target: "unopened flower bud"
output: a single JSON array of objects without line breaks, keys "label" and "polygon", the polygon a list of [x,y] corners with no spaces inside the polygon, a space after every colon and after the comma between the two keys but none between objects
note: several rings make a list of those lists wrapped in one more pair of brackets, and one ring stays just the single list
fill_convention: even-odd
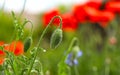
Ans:
[{"label": "unopened flower bud", "polygon": [[27,37],[24,43],[24,52],[28,52],[27,51],[30,47],[32,43],[32,37]]},{"label": "unopened flower bud", "polygon": [[58,29],[55,30],[52,35],[50,42],[50,47],[53,49],[57,48],[60,43],[61,43],[62,39],[62,30],[58,28]]},{"label": "unopened flower bud", "polygon": [[72,52],[73,52],[73,56],[76,58],[82,56],[82,52],[79,47],[80,46],[74,46]]}]

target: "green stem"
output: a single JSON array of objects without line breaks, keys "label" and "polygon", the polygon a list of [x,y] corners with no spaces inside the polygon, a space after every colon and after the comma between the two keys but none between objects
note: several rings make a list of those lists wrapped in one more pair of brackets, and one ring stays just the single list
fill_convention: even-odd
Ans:
[{"label": "green stem", "polygon": [[25,9],[25,7],[27,0],[25,0],[23,5],[22,10],[18,18],[19,20],[22,15]]},{"label": "green stem", "polygon": [[76,37],[74,37],[71,42],[65,55],[65,57],[63,57],[63,61],[65,61],[67,57],[67,56],[71,51],[74,44],[78,41]]},{"label": "green stem", "polygon": [[79,73],[76,65],[74,65],[74,67],[75,75],[79,75]]},{"label": "green stem", "polygon": [[8,70],[8,69],[5,64],[3,64],[4,72],[5,75],[11,75],[9,71]]},{"label": "green stem", "polygon": [[59,18],[60,20],[60,28],[62,28],[62,18],[59,16],[54,16],[49,23],[42,33],[38,42],[37,46],[34,57],[33,56],[33,60],[28,71],[27,75],[30,75],[30,71],[31,71],[36,58],[38,53],[38,51],[40,47],[41,42],[43,37],[47,31],[48,27],[51,25],[55,18]]},{"label": "green stem", "polygon": [[39,63],[41,67],[40,68],[41,72],[40,70],[40,75],[45,75],[43,74],[43,70],[42,63],[40,61]]},{"label": "green stem", "polygon": [[[14,75],[18,75],[17,74],[13,65],[13,62],[11,60],[12,60],[10,56],[10,63],[9,61],[8,65],[9,63],[13,71]],[[7,73],[7,70],[9,74],[9,72],[7,69],[6,67],[6,71]],[[7,75],[8,75],[8,74],[7,74]]]},{"label": "green stem", "polygon": [[45,34],[49,26],[51,25],[55,18],[59,18],[60,19],[60,23],[59,28],[62,28],[62,18],[59,16],[54,16],[51,20],[47,26],[44,30],[41,36],[37,45],[37,47],[39,47],[43,37]]},{"label": "green stem", "polygon": [[93,67],[93,73],[94,75],[98,75],[97,71],[97,67]]},{"label": "green stem", "polygon": [[109,73],[110,67],[109,69],[109,64],[106,64],[105,67],[105,75],[109,75]]},{"label": "green stem", "polygon": [[28,23],[32,24],[31,25],[31,30],[29,35],[32,36],[33,32],[33,23],[31,21],[27,20],[24,21],[26,22],[24,22],[22,27],[23,27]]},{"label": "green stem", "polygon": [[14,39],[14,37],[18,34],[16,33],[17,31],[17,26],[19,25],[18,22],[17,18],[16,17],[14,12],[12,10],[11,14],[12,12],[12,16],[14,21],[15,28],[13,32],[13,36],[12,36],[10,41],[12,42]]},{"label": "green stem", "polygon": [[[8,58],[9,56],[10,61],[9,65],[10,64],[12,69],[14,73],[14,75],[17,75],[17,72],[15,68],[14,67],[13,63],[14,59],[13,61],[12,58],[9,54]],[[3,49],[2,49],[5,53],[7,51]],[[8,71],[6,67],[6,73]],[[4,64],[3,64],[4,66],[6,65]],[[10,54],[11,54],[11,53],[10,52]],[[8,75],[8,74],[7,73],[7,75]]]},{"label": "green stem", "polygon": [[15,69],[12,62],[11,66],[13,70],[14,74],[14,75],[18,75],[17,74]]},{"label": "green stem", "polygon": [[58,75],[62,75],[60,74],[62,73],[64,68],[62,67],[66,67],[62,65],[66,65],[65,62],[66,58],[67,60],[67,55],[71,52],[73,45],[77,42],[77,38],[75,36],[70,43],[70,44],[67,51],[64,55],[62,59],[59,63],[58,66],[59,68]]},{"label": "green stem", "polygon": [[109,75],[110,71],[110,59],[108,58],[106,58],[105,63],[105,75]]}]

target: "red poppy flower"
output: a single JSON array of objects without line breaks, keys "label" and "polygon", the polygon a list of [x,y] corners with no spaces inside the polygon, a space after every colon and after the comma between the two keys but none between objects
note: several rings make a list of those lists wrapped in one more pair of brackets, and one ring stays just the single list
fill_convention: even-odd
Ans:
[{"label": "red poppy flower", "polygon": [[[44,26],[47,26],[52,18],[57,15],[59,15],[59,11],[57,10],[51,10],[53,11],[49,11],[43,14],[43,22]],[[53,22],[53,24],[59,24],[60,20],[59,22],[59,19],[56,18]]]},{"label": "red poppy flower", "polygon": [[[0,46],[3,46],[4,44],[4,42],[2,41],[0,41]],[[0,50],[0,56],[5,54],[4,53],[4,52]]]},{"label": "red poppy flower", "polygon": [[104,10],[104,11],[99,12],[101,13],[99,17],[100,20],[97,21],[100,22],[101,27],[106,28],[107,27],[109,22],[113,20],[115,16],[112,12]]},{"label": "red poppy flower", "polygon": [[[20,41],[14,42],[16,41],[12,42],[11,44],[6,44],[5,46],[4,42],[0,42],[0,46],[3,46],[4,44],[4,49],[14,53],[16,56],[19,55],[23,54],[24,52],[23,48],[24,50],[24,46],[22,42]],[[0,50],[0,64],[1,66],[4,61],[5,55],[5,53],[4,52]]]},{"label": "red poppy flower", "polygon": [[[100,8],[100,7],[102,4],[102,0],[94,1],[96,0],[91,0],[87,2],[87,3],[79,5],[75,5],[73,8],[73,13],[74,15],[80,23],[81,23],[85,22],[87,18],[86,19],[87,16],[85,8],[88,7],[96,9],[95,10],[99,8]],[[90,12],[91,12],[91,11],[90,10]]]},{"label": "red poppy flower", "polygon": [[112,12],[104,10],[105,11],[101,11],[101,16],[102,14],[101,19],[101,21],[106,22],[110,21],[114,19],[114,14]]},{"label": "red poppy flower", "polygon": [[61,15],[63,23],[62,22],[63,26],[62,25],[63,29],[63,30],[68,31],[74,31],[78,28],[78,24],[76,18],[70,13],[66,13]]},{"label": "red poppy flower", "polygon": [[20,55],[24,53],[24,46],[22,42],[20,41],[14,42],[16,41],[12,42],[9,46],[9,51],[14,52],[15,55]]},{"label": "red poppy flower", "polygon": [[101,23],[102,28],[103,27],[106,27],[108,22],[114,19],[114,14],[112,12],[104,10],[101,11],[91,7],[85,6],[84,9],[87,16],[88,21],[95,23],[97,22]]},{"label": "red poppy flower", "polygon": [[86,20],[86,16],[84,8],[85,5],[84,4],[82,5],[78,5],[74,6],[73,11],[72,11],[75,17],[80,23],[84,23]]},{"label": "red poppy flower", "polygon": [[[1,49],[0,52],[0,65],[2,65],[4,61],[4,58],[5,54]],[[3,46],[4,44],[4,42],[2,41],[0,41],[0,46]]]},{"label": "red poppy flower", "polygon": [[2,65],[4,61],[3,57],[1,60],[0,58],[0,65]]},{"label": "red poppy flower", "polygon": [[107,2],[105,8],[106,6],[106,10],[108,10],[112,12],[119,13],[120,13],[120,1],[118,2]]},{"label": "red poppy flower", "polygon": [[1,46],[5,43],[3,41],[0,41],[0,46]]},{"label": "red poppy flower", "polygon": [[84,9],[87,19],[91,21],[92,22],[98,22],[99,20],[100,15],[100,11],[94,8],[87,6],[85,6]]},{"label": "red poppy flower", "polygon": [[88,17],[91,22],[106,22],[111,20],[114,19],[114,14],[112,12],[104,10],[102,11],[98,10],[94,8],[88,7],[86,5],[85,10]]},{"label": "red poppy flower", "polygon": [[120,0],[107,0],[110,1],[120,2]]},{"label": "red poppy flower", "polygon": [[92,7],[98,9],[99,9],[102,4],[102,0],[89,0],[86,4],[87,6]]}]

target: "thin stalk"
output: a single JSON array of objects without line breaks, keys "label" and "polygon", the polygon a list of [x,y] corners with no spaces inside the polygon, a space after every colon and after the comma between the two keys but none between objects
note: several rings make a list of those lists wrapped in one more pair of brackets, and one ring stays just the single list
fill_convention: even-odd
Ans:
[{"label": "thin stalk", "polygon": [[23,5],[22,10],[18,18],[19,20],[22,15],[25,9],[25,7],[27,0],[24,0],[24,4]]},{"label": "thin stalk", "polygon": [[110,64],[106,64],[105,67],[105,75],[109,75],[110,70],[109,65]]},{"label": "thin stalk", "polygon": [[71,42],[65,55],[66,55],[64,58],[63,56],[63,61],[65,61],[67,57],[67,55],[71,52],[73,46],[77,40],[77,39],[78,38],[74,37]]},{"label": "thin stalk", "polygon": [[64,55],[61,61],[60,61],[58,65],[59,69],[58,75],[61,75],[61,71],[63,71],[62,68],[66,66],[62,66],[65,65],[66,65],[65,62],[66,58],[67,60],[67,56],[71,51],[73,46],[77,40],[77,38],[75,36],[70,43],[70,44],[67,51]]},{"label": "thin stalk", "polygon": [[41,36],[37,45],[37,47],[41,47],[40,46],[42,39],[46,32],[49,26],[51,25],[55,18],[59,18],[60,19],[60,23],[59,28],[62,28],[62,18],[59,16],[54,16],[51,20],[47,26],[44,30]]},{"label": "thin stalk", "polygon": [[30,21],[28,20],[24,22],[22,27],[23,27],[28,23],[32,24],[31,25],[31,30],[29,34],[31,37],[33,33],[33,23]]},{"label": "thin stalk", "polygon": [[42,64],[40,61],[39,63],[41,67],[40,68],[40,75],[45,75],[43,73],[43,69]]},{"label": "thin stalk", "polygon": [[6,74],[4,75],[11,75],[7,68],[5,64],[3,64],[4,71],[3,72],[4,74],[2,75]]},{"label": "thin stalk", "polygon": [[60,20],[60,28],[62,28],[62,20],[60,16],[54,16],[49,23],[42,33],[38,42],[36,51],[35,52],[35,56],[34,54],[33,60],[28,71],[27,75],[30,75],[30,71],[31,71],[36,58],[38,53],[38,51],[40,47],[41,42],[43,37],[47,31],[48,27],[51,25],[55,18],[59,18]]},{"label": "thin stalk", "polygon": [[[15,69],[12,61],[11,62],[12,58],[11,56],[8,56],[10,60],[10,63],[8,64],[10,64],[12,69],[14,73],[14,75],[17,75],[17,73]],[[5,52],[7,50],[1,49]],[[8,71],[6,68],[6,73]],[[3,65],[5,65],[4,63]]]},{"label": "thin stalk", "polygon": [[10,41],[13,41],[14,37],[18,34],[16,33],[17,31],[17,26],[19,25],[18,22],[17,18],[16,17],[14,12],[12,10],[12,15],[14,22],[15,28],[13,32],[13,35]]},{"label": "thin stalk", "polygon": [[98,75],[97,68],[98,67],[93,67],[93,73],[94,75]]},{"label": "thin stalk", "polygon": [[75,75],[79,75],[79,73],[76,65],[74,65],[74,69]]}]

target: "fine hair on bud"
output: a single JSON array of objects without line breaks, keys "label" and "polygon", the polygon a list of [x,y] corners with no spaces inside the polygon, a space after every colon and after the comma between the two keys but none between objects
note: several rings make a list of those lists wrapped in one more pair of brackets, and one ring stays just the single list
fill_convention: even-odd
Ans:
[{"label": "fine hair on bud", "polygon": [[52,35],[50,41],[50,48],[54,49],[58,47],[62,40],[62,30],[59,28],[55,30]]},{"label": "fine hair on bud", "polygon": [[28,52],[27,51],[30,47],[32,44],[32,37],[28,37],[25,39],[24,46],[24,52]]}]

